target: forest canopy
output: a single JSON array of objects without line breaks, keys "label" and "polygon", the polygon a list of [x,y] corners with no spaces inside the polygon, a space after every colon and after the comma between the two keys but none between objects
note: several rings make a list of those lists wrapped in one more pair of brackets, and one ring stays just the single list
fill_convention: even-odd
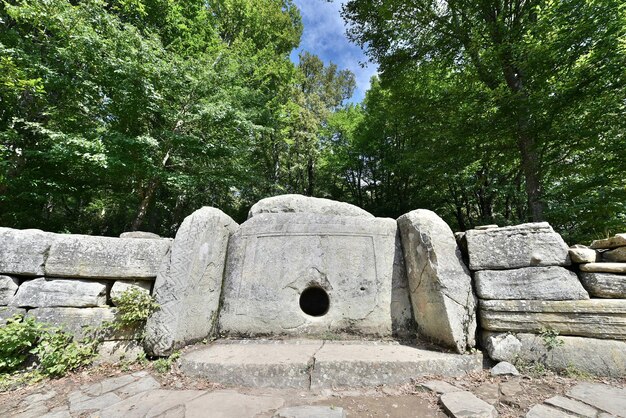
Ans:
[{"label": "forest canopy", "polygon": [[362,46],[379,69],[362,104],[348,103],[356,84],[351,70],[324,63],[313,51],[303,52],[295,65],[288,56],[299,44],[303,26],[300,13],[291,0],[7,0],[0,2],[0,226],[67,232],[112,235],[128,230],[146,230],[172,237],[183,218],[203,205],[216,206],[241,222],[255,200],[277,194],[293,192],[355,203],[378,216],[396,217],[418,207],[434,210],[459,231],[490,222],[505,225],[546,219],[572,243],[626,230],[626,5],[620,0],[403,0],[348,0],[342,8],[351,39]]}]

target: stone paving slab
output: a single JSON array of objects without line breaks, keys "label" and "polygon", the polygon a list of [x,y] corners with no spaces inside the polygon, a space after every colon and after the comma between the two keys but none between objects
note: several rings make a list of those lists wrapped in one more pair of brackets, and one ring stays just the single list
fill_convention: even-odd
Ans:
[{"label": "stone paving slab", "polygon": [[430,351],[395,343],[367,342],[295,341],[260,341],[240,340],[239,343],[231,341],[224,344],[217,342],[211,345],[198,348],[182,355],[179,368],[187,375],[193,377],[204,377],[214,382],[229,386],[319,389],[342,387],[369,387],[407,383],[413,378],[426,375],[459,376],[469,372],[482,369],[483,354],[462,355]]}]

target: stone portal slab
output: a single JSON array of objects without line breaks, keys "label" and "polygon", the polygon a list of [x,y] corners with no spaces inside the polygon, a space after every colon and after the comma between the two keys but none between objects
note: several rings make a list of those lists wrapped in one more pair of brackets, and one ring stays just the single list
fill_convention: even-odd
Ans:
[{"label": "stone portal slab", "polygon": [[[411,322],[410,304],[406,290],[402,256],[399,245],[396,222],[391,219],[333,216],[308,213],[284,213],[268,214],[260,213],[242,224],[240,229],[231,237],[223,293],[223,306],[220,318],[220,330],[223,334],[240,336],[257,335],[288,335],[340,333],[344,332],[382,336],[391,336],[394,323],[403,326]],[[313,288],[322,299],[327,294],[328,306],[311,315],[304,312],[301,306],[303,291]],[[309,300],[314,305],[325,300]],[[392,322],[392,303],[395,317]]]}]

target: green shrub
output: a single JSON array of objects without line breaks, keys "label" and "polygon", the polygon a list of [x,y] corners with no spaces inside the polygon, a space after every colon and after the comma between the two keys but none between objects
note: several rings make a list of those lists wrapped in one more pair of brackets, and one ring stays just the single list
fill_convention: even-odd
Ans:
[{"label": "green shrub", "polygon": [[31,317],[24,318],[19,315],[17,315],[7,321],[6,325],[0,327],[0,373],[9,373],[18,369],[24,364],[32,349],[37,344],[44,326]]},{"label": "green shrub", "polygon": [[27,359],[32,356],[34,360],[35,372],[45,376],[62,376],[68,372],[90,363],[95,354],[97,344],[95,340],[88,338],[80,342],[74,341],[73,337],[60,329],[37,321],[32,317],[15,316],[7,321],[6,325],[0,328],[0,374],[12,373],[23,367]]},{"label": "green shrub", "polygon": [[136,326],[145,324],[148,318],[159,306],[151,295],[136,288],[130,288],[122,293],[119,297],[112,299],[118,311],[114,326],[117,328],[123,328]]},{"label": "green shrub", "polygon": [[57,328],[49,328],[41,336],[39,344],[30,352],[37,356],[40,370],[44,375],[58,377],[63,376],[68,372],[90,364],[93,358],[96,354],[97,344],[95,340],[88,339],[78,342],[73,340],[72,336]]},{"label": "green shrub", "polygon": [[553,349],[563,345],[564,341],[558,338],[559,334],[558,331],[552,329],[542,328],[542,329],[539,335],[542,338],[544,347],[549,351],[553,350]]}]

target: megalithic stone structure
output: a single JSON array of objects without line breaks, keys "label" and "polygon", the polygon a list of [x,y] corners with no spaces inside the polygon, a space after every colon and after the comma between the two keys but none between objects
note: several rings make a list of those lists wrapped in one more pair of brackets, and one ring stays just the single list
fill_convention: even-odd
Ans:
[{"label": "megalithic stone structure", "polygon": [[156,279],[153,294],[160,307],[148,320],[146,327],[145,349],[149,354],[162,356],[171,354],[176,349],[208,337],[213,329],[217,316],[228,243],[230,237],[238,228],[237,223],[221,211],[211,207],[202,207],[184,220],[176,235],[169,255],[162,264]]}]

